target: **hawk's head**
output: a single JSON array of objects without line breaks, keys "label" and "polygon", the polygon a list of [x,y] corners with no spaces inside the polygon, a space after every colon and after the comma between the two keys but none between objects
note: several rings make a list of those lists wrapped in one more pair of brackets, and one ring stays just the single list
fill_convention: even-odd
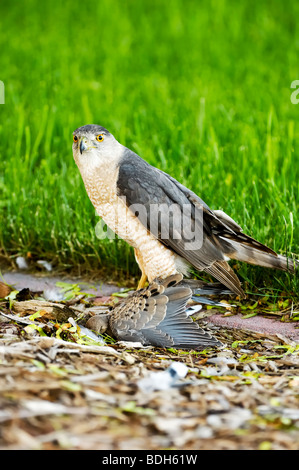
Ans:
[{"label": "hawk's head", "polygon": [[76,129],[73,133],[73,152],[74,158],[78,166],[90,164],[97,166],[103,163],[107,163],[107,159],[113,159],[117,157],[119,153],[121,145],[108,130],[101,126],[97,125],[86,125]]}]

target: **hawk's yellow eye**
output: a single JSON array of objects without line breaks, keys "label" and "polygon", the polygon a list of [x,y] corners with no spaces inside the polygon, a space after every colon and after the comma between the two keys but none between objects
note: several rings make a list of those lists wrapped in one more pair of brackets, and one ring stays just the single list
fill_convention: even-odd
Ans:
[{"label": "hawk's yellow eye", "polygon": [[78,138],[75,134],[73,137],[73,140],[76,144],[78,142]]},{"label": "hawk's yellow eye", "polygon": [[96,136],[96,140],[99,142],[101,142],[105,139],[104,138],[103,134],[100,134]]}]

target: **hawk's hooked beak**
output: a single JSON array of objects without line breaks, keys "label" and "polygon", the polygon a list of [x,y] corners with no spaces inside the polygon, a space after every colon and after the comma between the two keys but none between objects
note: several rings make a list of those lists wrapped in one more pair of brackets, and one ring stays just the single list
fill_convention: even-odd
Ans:
[{"label": "hawk's hooked beak", "polygon": [[83,137],[81,137],[80,140],[79,147],[81,155],[85,150],[87,150],[89,148],[87,144],[87,139]]}]

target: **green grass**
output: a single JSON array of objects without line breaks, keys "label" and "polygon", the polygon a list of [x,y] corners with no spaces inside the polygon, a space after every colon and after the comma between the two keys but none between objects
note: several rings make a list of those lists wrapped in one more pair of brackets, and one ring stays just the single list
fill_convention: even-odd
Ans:
[{"label": "green grass", "polygon": [[[101,242],[95,236],[96,217],[72,157],[72,131],[80,125],[98,123],[105,126],[122,142],[151,163],[168,172],[199,194],[212,208],[225,210],[250,234],[281,253],[298,253],[298,204],[299,106],[290,102],[290,83],[298,78],[299,33],[298,28],[299,3],[294,1],[180,0],[126,0],[90,0],[86,2],[75,0],[16,0],[0,3],[0,78],[6,86],[6,105],[0,105],[0,250],[6,256],[23,255],[30,251],[34,257],[43,257],[66,269],[104,270],[115,274],[137,275],[138,271],[132,251],[123,241]],[[284,273],[242,265],[238,271],[251,290],[265,286],[289,292],[298,291],[298,280]]]}]

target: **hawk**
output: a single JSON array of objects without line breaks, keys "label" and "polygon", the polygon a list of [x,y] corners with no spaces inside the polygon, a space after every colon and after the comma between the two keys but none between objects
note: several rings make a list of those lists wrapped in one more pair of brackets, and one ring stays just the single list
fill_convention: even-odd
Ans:
[{"label": "hawk", "polygon": [[[230,259],[242,261],[256,265],[294,272],[299,263],[276,253],[271,249],[244,233],[239,225],[223,211],[210,209],[206,203],[193,192],[166,173],[150,165],[138,155],[118,142],[108,130],[98,125],[86,125],[75,130],[73,134],[73,156],[82,176],[88,195],[98,214],[111,229],[134,248],[136,260],[143,274],[137,289],[144,287],[146,280],[151,282],[158,278],[162,279],[178,273],[188,277],[191,268],[208,273],[219,281],[235,294],[244,297],[244,292],[237,276],[228,263]],[[165,237],[165,224],[168,229]]]}]

